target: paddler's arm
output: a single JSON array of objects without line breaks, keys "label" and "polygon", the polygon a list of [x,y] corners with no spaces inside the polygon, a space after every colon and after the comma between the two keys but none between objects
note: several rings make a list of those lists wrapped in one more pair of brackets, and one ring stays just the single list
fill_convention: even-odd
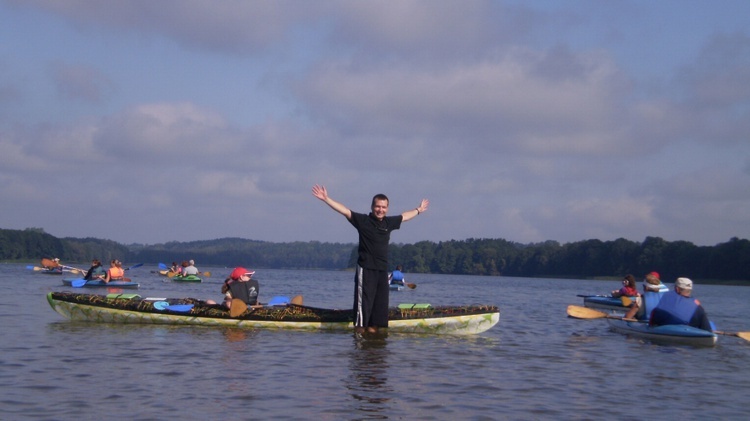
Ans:
[{"label": "paddler's arm", "polygon": [[319,199],[325,203],[334,210],[339,213],[346,217],[347,219],[351,219],[351,210],[344,205],[336,201],[329,197],[325,186],[317,185],[317,184],[313,186],[312,191],[313,196]]},{"label": "paddler's arm", "polygon": [[411,219],[424,212],[428,209],[429,203],[429,199],[422,199],[420,206],[414,209],[401,213],[402,218],[402,222],[405,222]]}]

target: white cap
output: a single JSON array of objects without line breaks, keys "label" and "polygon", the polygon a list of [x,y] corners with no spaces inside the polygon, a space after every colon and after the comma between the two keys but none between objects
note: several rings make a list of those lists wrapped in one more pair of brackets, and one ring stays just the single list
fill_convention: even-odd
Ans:
[{"label": "white cap", "polygon": [[693,284],[692,279],[682,277],[677,279],[675,283],[675,287],[688,290],[692,290]]}]

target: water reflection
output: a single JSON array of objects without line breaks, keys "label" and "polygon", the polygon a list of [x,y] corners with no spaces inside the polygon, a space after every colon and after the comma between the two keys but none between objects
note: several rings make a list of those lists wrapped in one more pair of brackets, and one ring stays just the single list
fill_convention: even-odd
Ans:
[{"label": "water reflection", "polygon": [[371,334],[353,334],[353,345],[349,355],[349,375],[344,378],[345,386],[353,400],[355,411],[365,414],[369,418],[381,416],[387,419],[386,405],[393,393],[393,389],[388,383],[388,365],[387,333]]}]

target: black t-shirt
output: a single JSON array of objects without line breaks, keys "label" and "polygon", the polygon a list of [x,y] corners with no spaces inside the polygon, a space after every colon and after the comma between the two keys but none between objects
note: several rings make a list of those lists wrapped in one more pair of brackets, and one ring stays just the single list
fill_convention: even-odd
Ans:
[{"label": "black t-shirt", "polygon": [[352,211],[350,222],[357,230],[359,234],[358,257],[358,265],[363,268],[377,270],[388,271],[388,247],[390,239],[390,232],[394,230],[399,229],[403,219],[402,215],[394,216],[388,216],[380,221],[375,218],[372,213],[368,215],[363,214]]},{"label": "black t-shirt", "polygon": [[250,279],[248,282],[234,281],[229,283],[229,288],[232,298],[236,298],[240,299],[249,305],[256,305],[259,293],[259,284],[257,280]]}]

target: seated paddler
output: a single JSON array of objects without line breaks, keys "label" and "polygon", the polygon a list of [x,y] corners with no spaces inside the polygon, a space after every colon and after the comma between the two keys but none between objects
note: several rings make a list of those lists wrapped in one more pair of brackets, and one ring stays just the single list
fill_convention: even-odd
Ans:
[{"label": "seated paddler", "polygon": [[128,282],[131,280],[123,275],[125,274],[122,264],[119,260],[115,259],[110,262],[110,267],[105,276],[104,281],[106,283],[113,281],[124,281]]},{"label": "seated paddler", "polygon": [[86,280],[106,279],[106,271],[103,267],[101,261],[97,259],[93,259],[91,266],[88,270],[84,277],[85,281]]},{"label": "seated paddler", "polygon": [[256,272],[242,267],[236,267],[222,285],[222,292],[225,296],[224,300],[224,304],[227,308],[231,308],[231,303],[233,299],[239,299],[249,306],[257,305],[259,294],[259,284],[257,280],[252,279],[252,275]]}]

